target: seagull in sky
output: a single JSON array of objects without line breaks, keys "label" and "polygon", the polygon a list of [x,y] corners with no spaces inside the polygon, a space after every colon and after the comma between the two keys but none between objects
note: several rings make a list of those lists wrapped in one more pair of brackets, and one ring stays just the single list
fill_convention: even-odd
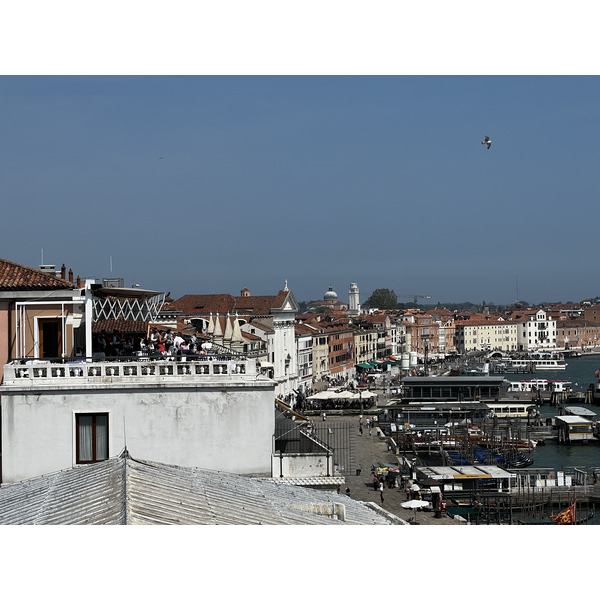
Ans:
[{"label": "seagull in sky", "polygon": [[491,146],[491,141],[489,137],[490,136],[485,136],[484,141],[480,142],[482,143],[480,144],[487,145],[487,149],[489,150]]}]

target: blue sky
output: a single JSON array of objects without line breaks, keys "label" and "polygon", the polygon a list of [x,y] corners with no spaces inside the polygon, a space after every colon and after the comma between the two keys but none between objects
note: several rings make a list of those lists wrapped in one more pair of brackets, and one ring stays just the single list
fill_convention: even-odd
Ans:
[{"label": "blue sky", "polygon": [[[579,300],[600,294],[596,280],[600,81],[597,76],[70,76],[4,76],[0,78],[0,193],[2,200],[0,257],[31,266],[47,263],[66,266],[82,277],[103,277],[112,276],[179,296],[190,293],[237,293],[246,286],[255,294],[275,294],[286,281],[299,300],[317,300],[331,284],[344,301],[351,281],[358,284],[364,301],[376,287],[391,288],[399,294],[428,294],[434,302],[514,302],[518,298],[530,302]],[[480,142],[486,134],[494,141],[489,152]]]}]

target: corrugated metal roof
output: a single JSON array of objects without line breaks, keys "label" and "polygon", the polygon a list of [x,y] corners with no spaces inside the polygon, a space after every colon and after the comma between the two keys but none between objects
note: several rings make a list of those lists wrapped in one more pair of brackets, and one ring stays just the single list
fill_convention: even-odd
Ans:
[{"label": "corrugated metal roof", "polygon": [[280,525],[403,524],[402,520],[370,504],[359,502],[334,491],[319,490],[293,485],[282,485],[268,480],[218,472],[186,468],[133,459],[125,455],[90,465],[85,465],[19,483],[2,486],[0,490],[0,524],[265,524]]}]

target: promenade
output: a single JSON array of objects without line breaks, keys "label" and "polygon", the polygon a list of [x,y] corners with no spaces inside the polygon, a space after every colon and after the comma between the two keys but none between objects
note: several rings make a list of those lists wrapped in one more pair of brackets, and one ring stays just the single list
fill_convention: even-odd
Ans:
[{"label": "promenade", "polygon": [[[387,511],[405,520],[415,516],[415,512],[411,509],[405,509],[400,505],[407,500],[404,488],[384,488],[382,504],[380,497],[380,492],[373,489],[371,467],[375,462],[397,464],[396,454],[388,450],[387,441],[382,437],[378,437],[375,428],[371,429],[373,436],[369,437],[369,431],[365,425],[367,415],[363,415],[363,434],[359,436],[359,415],[341,415],[328,414],[326,420],[332,424],[341,423],[348,423],[352,425],[351,434],[354,463],[357,467],[350,472],[343,473],[346,480],[346,486],[350,488],[350,494],[353,499],[368,502],[373,502]],[[434,512],[416,511],[416,522],[420,525],[465,525],[459,521],[445,515],[437,519]],[[359,468],[361,475],[356,475]]]}]

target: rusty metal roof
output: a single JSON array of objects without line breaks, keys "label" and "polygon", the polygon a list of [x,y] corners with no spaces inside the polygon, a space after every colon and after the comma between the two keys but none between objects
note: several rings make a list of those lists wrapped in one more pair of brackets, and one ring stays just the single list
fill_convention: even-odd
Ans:
[{"label": "rusty metal roof", "polygon": [[0,487],[0,524],[211,524],[333,525],[354,524],[403,524],[402,520],[376,506],[356,501],[342,494],[293,485],[280,485],[268,480],[212,471],[180,467],[133,459],[124,452],[121,456],[90,465],[84,465],[25,481]]}]

